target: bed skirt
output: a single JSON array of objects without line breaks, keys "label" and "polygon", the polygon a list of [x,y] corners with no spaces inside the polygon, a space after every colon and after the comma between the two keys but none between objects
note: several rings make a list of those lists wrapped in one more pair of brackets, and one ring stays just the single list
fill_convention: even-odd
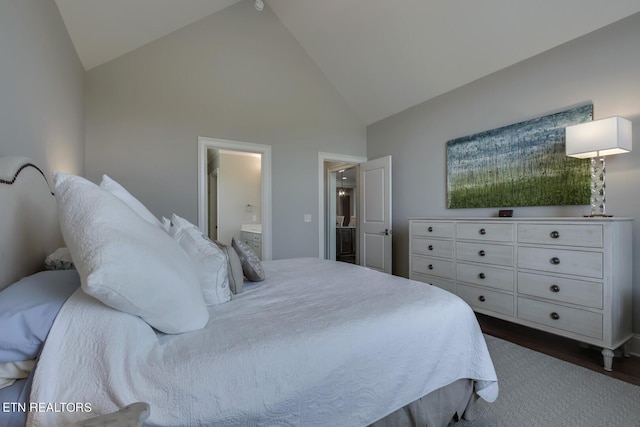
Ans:
[{"label": "bed skirt", "polygon": [[474,392],[473,380],[468,379],[460,379],[450,384],[437,390],[401,408],[381,419],[373,423],[368,427],[444,427],[463,419],[473,419],[473,409],[478,399]]}]

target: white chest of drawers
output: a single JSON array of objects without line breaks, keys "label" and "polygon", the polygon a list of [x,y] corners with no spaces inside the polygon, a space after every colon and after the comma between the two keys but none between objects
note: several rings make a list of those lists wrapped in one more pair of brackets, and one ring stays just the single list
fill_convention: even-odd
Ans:
[{"label": "white chest of drawers", "polygon": [[613,350],[621,346],[631,337],[632,267],[632,218],[563,218],[422,218],[410,220],[410,278],[444,288],[465,300],[475,311],[601,347],[606,371],[612,369]]}]

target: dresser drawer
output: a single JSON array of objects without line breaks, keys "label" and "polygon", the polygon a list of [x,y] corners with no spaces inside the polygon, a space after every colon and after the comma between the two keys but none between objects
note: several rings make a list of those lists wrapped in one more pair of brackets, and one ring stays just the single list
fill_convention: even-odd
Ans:
[{"label": "dresser drawer", "polygon": [[514,250],[513,246],[499,245],[483,243],[456,242],[456,256],[457,260],[461,260],[506,266],[512,267],[514,263]]},{"label": "dresser drawer", "polygon": [[518,318],[524,320],[585,336],[597,339],[603,339],[603,321],[602,314],[582,310],[545,302],[519,297],[517,302]]},{"label": "dresser drawer", "polygon": [[599,252],[576,251],[548,248],[518,247],[517,263],[519,268],[538,270],[549,272],[574,275],[586,277],[603,278],[603,254]]},{"label": "dresser drawer", "polygon": [[454,285],[452,281],[444,278],[417,273],[413,272],[411,276],[411,279],[435,286],[450,292],[454,294]]},{"label": "dresser drawer", "polygon": [[412,253],[415,254],[439,257],[451,259],[453,256],[453,241],[449,240],[443,240],[424,238],[411,238],[412,248]]},{"label": "dresser drawer", "polygon": [[410,232],[412,236],[432,237],[441,238],[453,238],[453,222],[442,222],[420,221],[413,221],[411,224],[411,228]]},{"label": "dresser drawer", "polygon": [[602,225],[594,224],[587,224],[583,225],[577,224],[518,224],[517,229],[517,239],[519,243],[526,243],[573,246],[599,248],[603,247],[603,229]]},{"label": "dresser drawer", "polygon": [[424,257],[412,255],[412,273],[418,273],[432,275],[449,279],[453,279],[453,262],[445,260]]},{"label": "dresser drawer", "polygon": [[251,241],[259,243],[263,242],[262,241],[262,234],[260,233],[249,232],[245,231],[241,231],[241,239],[247,241]]},{"label": "dresser drawer", "polygon": [[456,263],[456,280],[503,290],[514,291],[514,272],[510,269],[505,269],[484,265],[478,265],[463,263]]},{"label": "dresser drawer", "polygon": [[485,223],[479,222],[475,223],[467,222],[456,224],[456,239],[485,240],[501,242],[513,242],[514,238],[514,225],[511,223]]},{"label": "dresser drawer", "polygon": [[524,273],[520,272],[518,275],[517,287],[519,293],[548,299],[560,302],[564,302],[599,309],[603,309],[603,284],[600,282],[594,282],[569,279],[537,274]]},{"label": "dresser drawer", "polygon": [[478,308],[510,316],[514,316],[514,300],[512,295],[502,293],[470,286],[462,285],[457,285],[457,294],[474,309]]}]

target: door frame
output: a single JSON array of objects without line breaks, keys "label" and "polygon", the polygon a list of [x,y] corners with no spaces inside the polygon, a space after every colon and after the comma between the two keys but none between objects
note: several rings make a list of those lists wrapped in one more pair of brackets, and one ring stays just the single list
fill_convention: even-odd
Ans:
[{"label": "door frame", "polygon": [[326,215],[328,199],[325,171],[326,171],[325,162],[340,162],[356,164],[362,163],[367,161],[366,157],[355,156],[335,153],[318,152],[318,198],[319,252],[319,258],[323,259],[327,259],[326,252],[327,220]]},{"label": "door frame", "polygon": [[261,154],[261,198],[262,236],[263,260],[272,260],[272,195],[271,146],[267,145],[207,137],[198,137],[198,212],[198,227],[208,236],[207,170],[207,150],[212,149],[218,149],[243,152],[248,152]]}]

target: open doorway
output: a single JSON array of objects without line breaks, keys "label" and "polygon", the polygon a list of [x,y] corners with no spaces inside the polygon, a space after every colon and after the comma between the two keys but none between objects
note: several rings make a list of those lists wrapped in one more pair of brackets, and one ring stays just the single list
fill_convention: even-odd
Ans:
[{"label": "open doorway", "polygon": [[325,223],[326,259],[352,263],[358,263],[358,234],[357,223],[358,193],[357,178],[358,172],[357,163],[333,162],[325,161],[326,174]]},{"label": "open doorway", "polygon": [[319,175],[319,258],[336,260],[337,206],[336,189],[337,173],[342,169],[346,170],[353,166],[358,171],[355,186],[357,196],[356,205],[356,247],[355,262],[360,265],[391,274],[392,270],[392,203],[391,170],[392,162],[391,155],[372,160],[352,156],[320,152],[318,157]]},{"label": "open doorway", "polygon": [[357,222],[357,165],[346,165],[335,172],[331,172],[336,174],[336,188],[334,193],[336,198],[336,230],[335,257],[336,261],[351,263],[356,264],[358,259],[357,252],[358,241]]},{"label": "open doorway", "polygon": [[261,206],[262,202],[261,189],[261,161],[262,155],[258,153],[211,148],[207,150],[208,162],[208,207],[208,236],[229,246],[233,239],[244,241],[262,260],[262,223]]},{"label": "open doorway", "polygon": [[205,234],[226,244],[230,244],[232,238],[243,240],[264,260],[272,260],[271,207],[271,146],[257,144],[202,137],[198,138],[198,225]]},{"label": "open doorway", "polygon": [[[319,254],[320,258],[335,260],[339,252],[337,239],[338,233],[337,217],[347,215],[338,215],[338,206],[347,201],[341,201],[339,196],[340,184],[345,191],[345,195],[349,192],[350,205],[348,218],[343,220],[342,227],[348,226],[352,216],[356,216],[358,188],[357,165],[364,162],[367,158],[339,154],[319,152],[319,159]],[[342,233],[355,233],[355,239],[353,243],[354,253],[350,257],[358,264],[358,241],[357,226],[350,231],[343,231]],[[348,173],[354,176],[350,179],[342,179]],[[341,181],[349,181],[348,185]],[[344,170],[341,175],[339,170]]]}]

